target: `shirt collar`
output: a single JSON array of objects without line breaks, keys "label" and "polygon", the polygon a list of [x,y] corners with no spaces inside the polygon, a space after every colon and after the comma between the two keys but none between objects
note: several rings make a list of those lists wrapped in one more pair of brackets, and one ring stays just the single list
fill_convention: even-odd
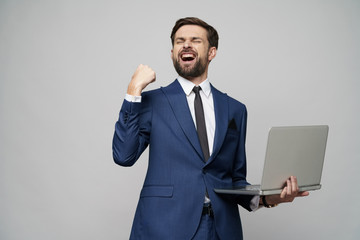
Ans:
[{"label": "shirt collar", "polygon": [[[177,80],[178,80],[186,95],[188,96],[192,93],[193,87],[194,89],[195,84],[188,80],[180,76],[178,76]],[[211,92],[211,88],[210,83],[208,79],[207,79],[204,81],[199,85],[206,96],[209,97],[209,96]]]}]

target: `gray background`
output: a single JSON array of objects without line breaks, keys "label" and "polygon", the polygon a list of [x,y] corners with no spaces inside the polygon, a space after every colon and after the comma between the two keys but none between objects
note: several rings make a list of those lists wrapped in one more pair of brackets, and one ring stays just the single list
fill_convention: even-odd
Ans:
[{"label": "gray background", "polygon": [[219,53],[210,66],[209,80],[218,88],[246,104],[249,112],[247,145],[248,161],[248,181],[255,183],[260,182],[268,128],[275,125],[329,124],[330,130],[321,191],[312,192],[309,198],[296,199],[295,203],[249,213],[240,208],[246,239],[332,239],[359,239],[360,233],[359,157],[360,61],[360,2],[354,0],[252,1],[148,1],[82,0],[44,1],[0,0],[0,240],[32,239],[127,239],[141,186],[147,166],[147,151],[133,168],[123,168],[113,164],[111,144],[114,126],[129,81],[138,64],[148,64],[157,72],[157,81],[147,89],[165,86],[176,78],[170,58],[170,32],[176,19],[187,16],[198,16],[214,26],[220,34]]}]

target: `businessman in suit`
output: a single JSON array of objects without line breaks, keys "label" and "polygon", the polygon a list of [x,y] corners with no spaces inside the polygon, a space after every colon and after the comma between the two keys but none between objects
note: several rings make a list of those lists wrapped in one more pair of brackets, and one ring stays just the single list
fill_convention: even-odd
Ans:
[{"label": "businessman in suit", "polygon": [[171,239],[187,240],[194,239],[214,239],[237,240],[242,239],[242,229],[238,208],[238,204],[251,212],[262,206],[271,207],[284,202],[292,202],[295,197],[307,196],[309,192],[299,192],[295,176],[286,180],[286,185],[280,195],[273,195],[262,198],[255,196],[226,196],[217,194],[212,190],[216,188],[246,185],[246,163],[245,144],[247,113],[245,105],[221,92],[211,85],[208,79],[208,68],[211,61],[215,58],[218,45],[218,34],[214,28],[198,18],[189,17],[177,20],[171,34],[172,45],[171,56],[179,77],[169,85],[152,91],[143,91],[147,85],[155,81],[157,75],[149,66],[139,65],[130,81],[115,129],[113,141],[113,156],[116,163],[123,166],[132,166],[137,160],[145,149],[149,146],[149,160],[148,169],[134,218],[130,239],[166,240]]}]

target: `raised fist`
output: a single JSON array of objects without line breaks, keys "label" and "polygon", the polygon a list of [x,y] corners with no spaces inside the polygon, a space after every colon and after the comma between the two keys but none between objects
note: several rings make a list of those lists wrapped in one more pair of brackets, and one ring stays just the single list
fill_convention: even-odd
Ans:
[{"label": "raised fist", "polygon": [[140,64],[133,75],[128,87],[127,94],[135,96],[140,96],[143,89],[149,84],[155,81],[156,79],[156,74],[149,66]]}]

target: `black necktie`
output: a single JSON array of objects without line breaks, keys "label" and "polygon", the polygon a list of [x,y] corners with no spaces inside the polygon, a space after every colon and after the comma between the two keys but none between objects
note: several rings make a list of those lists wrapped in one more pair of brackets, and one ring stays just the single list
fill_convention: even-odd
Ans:
[{"label": "black necktie", "polygon": [[205,122],[204,111],[202,102],[199,91],[201,90],[201,86],[196,86],[192,89],[195,93],[195,102],[194,100],[195,114],[196,120],[197,132],[204,157],[205,161],[207,161],[208,160],[210,156],[209,152],[209,148],[207,135]]}]

